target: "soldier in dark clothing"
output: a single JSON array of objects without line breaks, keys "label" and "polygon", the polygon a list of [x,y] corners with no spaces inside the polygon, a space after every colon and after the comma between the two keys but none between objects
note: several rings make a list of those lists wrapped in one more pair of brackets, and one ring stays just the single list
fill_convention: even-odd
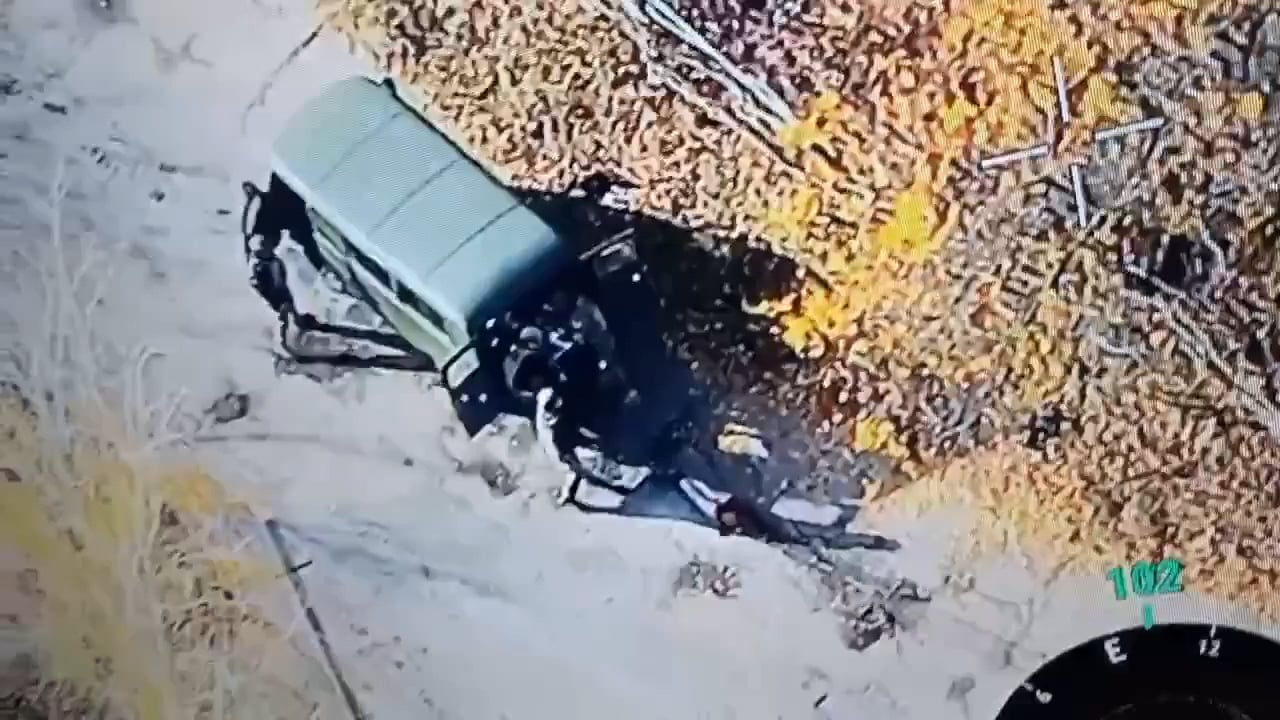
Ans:
[{"label": "soldier in dark clothing", "polygon": [[[673,457],[649,467],[628,466],[611,459],[587,442],[585,458],[578,451],[583,448],[580,431],[574,429],[572,419],[563,415],[564,402],[557,402],[554,388],[548,387],[540,391],[535,419],[535,432],[550,458],[562,464],[567,479],[557,499],[587,513],[602,513],[626,516],[681,520],[717,529],[724,536],[739,535],[783,545],[818,545],[832,549],[856,548],[890,550],[897,549],[897,543],[880,535],[851,531],[846,527],[851,517],[844,514],[833,524],[821,525],[782,517],[763,504],[740,495],[715,489],[696,479],[688,472],[694,465],[678,461],[675,456],[688,454],[673,450]],[[617,505],[596,505],[580,498],[578,494],[583,482],[613,492],[619,499]]]},{"label": "soldier in dark clothing", "polygon": [[286,342],[289,323],[296,315],[296,310],[288,283],[286,266],[276,252],[279,244],[279,236],[274,238],[262,237],[251,257],[251,285],[277,316],[281,342]]},{"label": "soldier in dark clothing", "polygon": [[[324,272],[326,265],[314,237],[314,229],[304,201],[277,176],[273,175],[265,192],[246,182],[243,187],[247,197],[246,212],[254,199],[259,201],[258,210],[251,229],[247,227],[247,222],[242,223],[246,238],[256,236],[271,240],[274,246],[279,244],[283,233],[288,232],[291,239],[299,245],[308,261],[318,272]],[[249,247],[244,250],[249,254]]]},{"label": "soldier in dark clothing", "polygon": [[823,525],[784,518],[738,496],[730,496],[716,505],[715,515],[721,535],[741,535],[784,545],[810,545],[815,543],[823,547],[839,550],[857,548],[877,550],[896,550],[900,546],[896,541],[878,534],[849,531],[846,526],[850,518],[843,516],[835,523]]},{"label": "soldier in dark clothing", "polygon": [[[284,231],[289,232],[291,239],[298,241],[299,237],[306,236],[308,240],[299,244],[305,248],[309,244],[314,246],[314,239],[309,236],[309,220],[303,228],[306,219],[305,204],[273,174],[268,190],[264,192],[247,182],[243,187],[246,197],[245,213],[242,219],[242,230],[245,236],[245,254],[251,265],[251,285],[277,316],[282,344],[286,341],[289,322],[297,317],[296,307],[288,283],[287,269],[278,252]],[[259,201],[252,228],[248,227],[248,214],[254,200]],[[251,247],[253,238],[259,238],[257,249]]]},{"label": "soldier in dark clothing", "polygon": [[756,538],[766,538],[769,534],[766,525],[758,510],[749,502],[737,496],[730,496],[715,506],[715,518],[720,534],[724,536],[740,535]]},{"label": "soldier in dark clothing", "polygon": [[[266,192],[249,183],[242,185],[247,199],[241,221],[245,255],[251,265],[251,285],[277,316],[281,344],[296,362],[418,371],[431,371],[436,369],[432,360],[396,334],[365,328],[336,325],[320,321],[311,314],[298,312],[288,281],[287,267],[277,252],[285,232],[300,247],[308,261],[320,272],[325,272],[326,265],[318,247],[304,201],[274,174]],[[297,351],[290,342],[289,329],[291,323],[300,332],[317,331],[381,345],[400,351],[405,354],[364,356],[349,352],[319,356]],[[248,219],[256,199],[257,211],[251,228]],[[258,238],[257,248],[253,247],[253,238]]]}]

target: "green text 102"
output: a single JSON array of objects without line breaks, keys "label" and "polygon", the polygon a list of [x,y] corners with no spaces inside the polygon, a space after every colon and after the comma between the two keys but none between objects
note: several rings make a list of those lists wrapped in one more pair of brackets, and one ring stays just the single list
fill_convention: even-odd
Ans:
[{"label": "green text 102", "polygon": [[1138,596],[1178,593],[1183,590],[1182,574],[1184,566],[1178,559],[1167,558],[1156,563],[1145,561],[1139,561],[1130,566],[1128,573],[1120,566],[1113,567],[1107,571],[1106,576],[1111,583],[1115,598],[1122,601],[1132,594]]}]

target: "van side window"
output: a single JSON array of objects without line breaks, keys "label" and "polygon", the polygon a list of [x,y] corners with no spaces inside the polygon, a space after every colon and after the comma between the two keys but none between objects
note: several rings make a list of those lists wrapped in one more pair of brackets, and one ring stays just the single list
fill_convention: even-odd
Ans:
[{"label": "van side window", "polygon": [[334,225],[313,209],[307,208],[314,228],[331,240],[333,244],[354,259],[379,283],[388,290],[394,292],[399,301],[412,309],[438,330],[446,332],[447,325],[443,317],[438,313],[424,300],[397,280],[393,280],[389,273],[379,264],[352,243],[347,241],[345,237]]},{"label": "van side window", "polygon": [[307,214],[314,228],[329,239],[336,247],[345,248],[349,245],[342,233],[325,218],[313,209],[308,206]]},{"label": "van side window", "polygon": [[395,285],[396,296],[399,300],[415,310],[436,328],[444,330],[446,326],[443,318],[421,298],[397,281]]},{"label": "van side window", "polygon": [[347,250],[365,270],[369,272],[375,279],[385,287],[390,288],[391,284],[390,276],[384,268],[352,244],[348,244]]},{"label": "van side window", "polygon": [[352,243],[347,241],[345,237],[334,225],[313,209],[308,208],[308,213],[314,227],[331,240],[333,244],[352,257],[382,285],[389,288],[391,284],[390,278],[386,270],[360,250]]}]

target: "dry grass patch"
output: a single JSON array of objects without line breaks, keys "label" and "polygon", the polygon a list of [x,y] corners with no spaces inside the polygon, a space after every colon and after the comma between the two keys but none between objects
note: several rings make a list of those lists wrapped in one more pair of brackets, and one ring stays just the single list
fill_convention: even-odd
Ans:
[{"label": "dry grass patch", "polygon": [[[5,306],[39,310],[22,316],[21,337],[6,339],[0,381],[0,546],[9,550],[7,568],[26,582],[21,591],[0,599],[22,605],[19,620],[7,627],[9,642],[0,646],[9,659],[29,652],[27,677],[8,679],[29,704],[51,717],[103,717],[142,720],[345,717],[345,711],[307,635],[278,558],[259,533],[260,524],[246,504],[237,503],[170,429],[173,404],[156,403],[145,372],[151,354],[118,354],[96,331],[91,309],[99,289],[92,280],[111,259],[78,239],[62,237],[58,214],[63,194],[59,185],[52,201],[52,235],[25,264],[22,302]],[[109,358],[130,357],[113,368]]]}]

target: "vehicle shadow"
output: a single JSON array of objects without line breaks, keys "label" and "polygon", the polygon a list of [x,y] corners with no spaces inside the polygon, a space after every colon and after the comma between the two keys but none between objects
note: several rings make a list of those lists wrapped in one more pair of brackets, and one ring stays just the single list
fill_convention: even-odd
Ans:
[{"label": "vehicle shadow", "polygon": [[[633,231],[632,239],[658,298],[657,320],[668,351],[691,370],[682,381],[690,386],[679,394],[696,398],[694,416],[689,418],[690,441],[713,467],[722,489],[766,500],[786,493],[818,501],[852,500],[861,496],[861,478],[878,469],[874,459],[857,454],[843,442],[834,442],[821,431],[822,415],[816,396],[796,380],[814,375],[814,362],[800,358],[779,339],[773,320],[748,310],[764,301],[780,299],[798,290],[803,278],[796,263],[747,238],[712,241],[710,236],[652,218],[605,207],[595,198],[525,193],[524,201],[581,252],[625,228]],[[719,437],[730,423],[750,428],[744,435],[758,434],[769,452],[767,459],[717,451]]]}]

